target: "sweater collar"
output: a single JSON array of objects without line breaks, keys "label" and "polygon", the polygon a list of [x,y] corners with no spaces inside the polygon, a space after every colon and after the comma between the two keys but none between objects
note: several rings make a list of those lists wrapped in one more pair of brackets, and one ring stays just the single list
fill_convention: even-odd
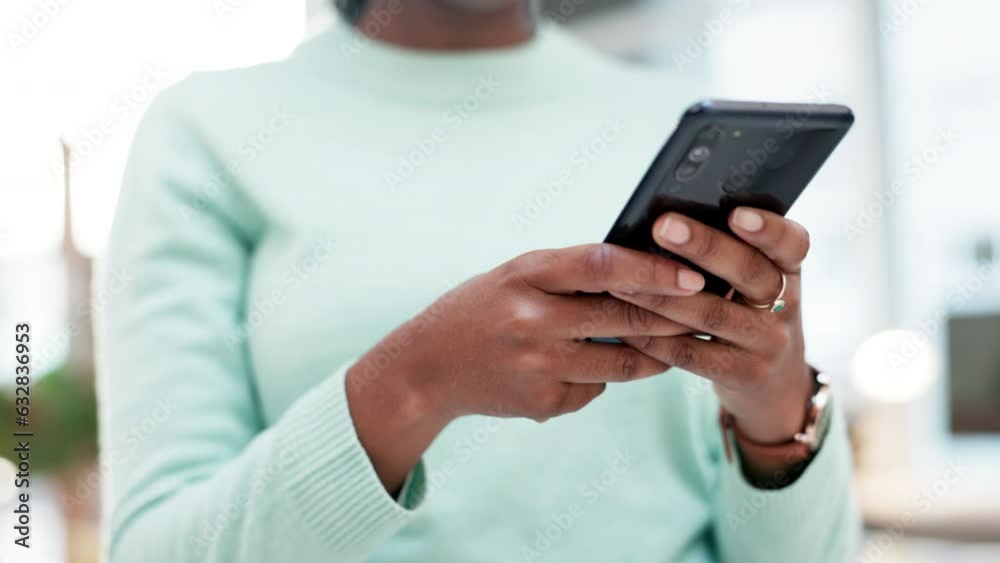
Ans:
[{"label": "sweater collar", "polygon": [[373,39],[361,33],[342,19],[337,19],[327,28],[303,44],[296,53],[305,56],[316,56],[316,66],[332,71],[338,81],[368,96],[387,98],[403,104],[449,105],[458,102],[490,99],[490,106],[508,104],[520,105],[552,100],[572,92],[586,58],[582,53],[586,48],[549,24],[540,24],[533,38],[518,46],[459,51],[423,50],[402,47]]}]

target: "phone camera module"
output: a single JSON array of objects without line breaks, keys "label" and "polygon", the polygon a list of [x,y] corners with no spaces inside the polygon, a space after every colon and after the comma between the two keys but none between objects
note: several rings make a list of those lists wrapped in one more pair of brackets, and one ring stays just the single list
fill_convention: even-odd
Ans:
[{"label": "phone camera module", "polygon": [[700,170],[700,165],[689,161],[683,161],[677,168],[675,172],[675,178],[681,182],[686,182],[695,178]]},{"label": "phone camera module", "polygon": [[723,131],[719,128],[715,126],[709,126],[700,131],[697,137],[696,141],[698,144],[709,145],[713,145],[722,135]]},{"label": "phone camera module", "polygon": [[709,126],[700,131],[686,155],[676,168],[674,173],[675,179],[682,183],[695,179],[701,172],[705,164],[712,157],[712,147],[718,142],[723,131],[716,126]]},{"label": "phone camera module", "polygon": [[688,153],[688,160],[697,164],[707,161],[711,154],[711,150],[707,146],[697,145]]}]

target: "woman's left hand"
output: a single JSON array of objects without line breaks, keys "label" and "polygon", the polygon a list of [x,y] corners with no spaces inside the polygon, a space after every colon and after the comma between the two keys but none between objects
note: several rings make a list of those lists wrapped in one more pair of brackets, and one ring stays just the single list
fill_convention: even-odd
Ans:
[{"label": "woman's left hand", "polygon": [[[744,434],[755,441],[765,443],[785,442],[800,431],[804,421],[805,407],[814,389],[805,359],[800,309],[800,269],[809,248],[809,235],[803,226],[774,213],[743,207],[733,211],[728,223],[737,238],[676,213],[669,213],[659,218],[654,227],[654,239],[664,248],[691,261],[729,282],[741,298],[731,300],[705,292],[681,297],[635,293],[613,292],[615,296],[713,337],[707,341],[691,335],[621,338],[625,343],[661,361],[712,380],[717,394]],[[784,308],[773,313],[769,307],[782,290],[782,273],[785,277]],[[747,303],[768,304],[768,308],[755,308]]]}]

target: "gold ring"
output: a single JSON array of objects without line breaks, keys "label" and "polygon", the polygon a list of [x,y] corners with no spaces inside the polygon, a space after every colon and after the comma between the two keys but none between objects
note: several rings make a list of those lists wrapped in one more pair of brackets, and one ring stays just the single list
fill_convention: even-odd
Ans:
[{"label": "gold ring", "polygon": [[784,309],[786,303],[784,297],[787,285],[787,280],[786,276],[783,272],[779,272],[781,276],[781,288],[776,298],[772,302],[760,304],[750,301],[744,297],[743,300],[749,306],[760,309],[769,309],[773,313],[777,313]]}]

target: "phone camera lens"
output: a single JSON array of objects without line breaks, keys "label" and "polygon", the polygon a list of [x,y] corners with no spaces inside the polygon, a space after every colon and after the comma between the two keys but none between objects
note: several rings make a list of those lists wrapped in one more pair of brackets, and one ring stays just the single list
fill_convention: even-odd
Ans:
[{"label": "phone camera lens", "polygon": [[675,177],[678,181],[683,182],[689,181],[696,177],[700,169],[700,165],[687,161],[683,161],[678,167],[675,172]]},{"label": "phone camera lens", "polygon": [[688,155],[688,160],[694,163],[701,163],[706,161],[710,157],[711,153],[710,149],[706,146],[700,145],[693,148]]},{"label": "phone camera lens", "polygon": [[698,144],[710,145],[714,144],[720,137],[723,131],[717,127],[711,126],[702,130],[698,135],[696,140]]}]

